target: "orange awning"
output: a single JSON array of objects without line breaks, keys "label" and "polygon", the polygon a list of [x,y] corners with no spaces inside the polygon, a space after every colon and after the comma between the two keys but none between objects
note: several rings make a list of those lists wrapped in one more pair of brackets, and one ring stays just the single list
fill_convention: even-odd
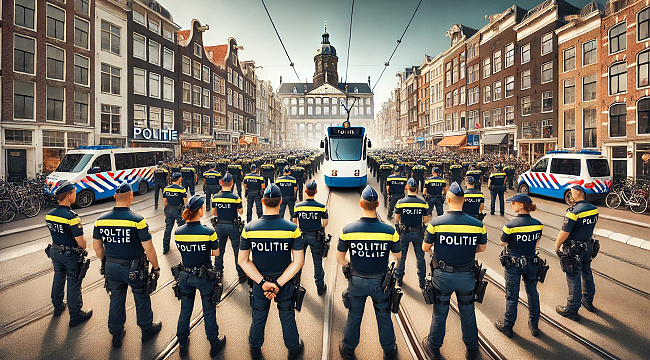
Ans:
[{"label": "orange awning", "polygon": [[477,150],[480,148],[477,146],[463,146],[459,149],[464,150]]},{"label": "orange awning", "polygon": [[445,137],[436,145],[441,146],[458,147],[464,144],[466,140],[466,135],[460,135],[458,136],[451,136]]}]

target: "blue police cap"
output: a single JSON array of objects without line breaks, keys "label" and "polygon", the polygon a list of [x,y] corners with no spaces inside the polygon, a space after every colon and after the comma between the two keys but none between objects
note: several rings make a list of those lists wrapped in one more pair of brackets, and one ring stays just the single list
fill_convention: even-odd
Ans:
[{"label": "blue police cap", "polygon": [[171,176],[172,180],[176,180],[182,177],[182,174],[179,172],[173,172]]},{"label": "blue police cap", "polygon": [[398,165],[395,165],[393,169],[395,172],[396,172],[400,170]]},{"label": "blue police cap", "polygon": [[440,173],[440,169],[438,167],[434,167],[432,171],[434,171],[432,172],[438,174]]},{"label": "blue police cap", "polygon": [[163,165],[163,161],[158,161],[158,165]]},{"label": "blue police cap", "polygon": [[286,165],[283,170],[285,174],[286,173],[289,173],[290,171],[290,167],[287,165]]},{"label": "blue police cap", "polygon": [[231,174],[229,173],[227,173],[222,177],[222,181],[225,183],[227,183],[233,181],[233,178]]},{"label": "blue police cap", "polygon": [[582,186],[578,184],[574,184],[568,188],[584,192],[584,190]]},{"label": "blue police cap", "polygon": [[511,202],[532,203],[532,199],[527,195],[522,193],[518,193],[512,197],[508,199],[506,199],[506,201]]},{"label": "blue police cap", "polygon": [[460,197],[464,196],[464,192],[462,188],[458,183],[459,182],[453,182],[449,188],[449,192],[459,197]]},{"label": "blue police cap", "polygon": [[72,184],[67,181],[63,181],[56,190],[55,193],[57,196],[76,189],[76,187]]},{"label": "blue police cap", "polygon": [[498,170],[502,170],[503,168],[502,164],[498,164],[494,166],[496,167],[495,168]]},{"label": "blue police cap", "polygon": [[257,167],[256,164],[252,164],[250,167],[250,168],[252,171],[256,170]]},{"label": "blue police cap", "polygon": [[132,192],[132,188],[130,184],[128,182],[124,181],[116,188],[115,193],[118,194]]},{"label": "blue police cap", "polygon": [[410,187],[416,187],[417,185],[417,183],[415,179],[413,178],[409,178],[407,182],[407,185]]},{"label": "blue police cap", "polygon": [[474,184],[475,182],[475,178],[472,176],[470,175],[465,177],[465,182],[467,182],[469,184]]},{"label": "blue police cap", "polygon": [[378,200],[378,195],[376,191],[369,185],[367,185],[363,191],[362,194],[362,198],[365,200],[369,201],[373,201],[373,202]]},{"label": "blue police cap", "polygon": [[205,202],[205,198],[201,195],[195,194],[188,200],[187,204],[187,208],[192,211],[197,209],[203,206]]},{"label": "blue police cap", "polygon": [[267,187],[263,195],[266,198],[280,198],[282,195],[280,190],[278,186],[274,184],[272,184],[268,187]]},{"label": "blue police cap", "polygon": [[311,180],[307,182],[305,186],[306,190],[317,190],[317,184],[315,180]]},{"label": "blue police cap", "polygon": [[212,167],[216,167],[218,165],[214,162],[213,162],[209,165]]}]

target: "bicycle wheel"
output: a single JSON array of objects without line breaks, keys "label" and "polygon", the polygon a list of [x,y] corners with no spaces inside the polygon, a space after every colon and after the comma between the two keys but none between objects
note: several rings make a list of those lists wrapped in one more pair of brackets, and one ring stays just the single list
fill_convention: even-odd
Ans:
[{"label": "bicycle wheel", "polygon": [[646,211],[647,207],[647,201],[644,197],[638,196],[632,196],[629,203],[628,202],[630,209],[633,213],[642,213]]},{"label": "bicycle wheel", "polygon": [[1,201],[0,202],[0,223],[7,223],[11,221],[15,218],[16,212],[16,208],[7,200],[3,200]]},{"label": "bicycle wheel", "polygon": [[23,204],[22,211],[21,211],[25,216],[29,218],[37,216],[41,210],[41,203],[36,195],[32,195],[26,197]]},{"label": "bicycle wheel", "polygon": [[619,194],[615,192],[610,192],[607,196],[605,200],[607,207],[611,209],[617,209],[621,204],[621,198]]}]

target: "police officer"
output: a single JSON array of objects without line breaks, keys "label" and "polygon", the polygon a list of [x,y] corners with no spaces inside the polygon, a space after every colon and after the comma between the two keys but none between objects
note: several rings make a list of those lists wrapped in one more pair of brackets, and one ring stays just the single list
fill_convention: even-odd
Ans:
[{"label": "police officer", "polygon": [[277,170],[277,175],[280,176],[282,175],[285,167],[286,165],[287,167],[288,163],[287,159],[283,158],[277,158],[274,162],[276,170]]},{"label": "police officer", "polygon": [[221,189],[219,182],[221,178],[221,173],[216,170],[217,164],[213,162],[210,165],[210,169],[203,173],[203,177],[205,178],[205,192],[207,201],[205,201],[206,210],[210,212],[211,200],[212,196],[218,193]]},{"label": "police officer", "polygon": [[305,168],[297,164],[293,166],[289,169],[291,170],[290,175],[296,179],[297,187],[297,195],[300,201],[303,201],[303,185],[305,181]]},{"label": "police officer", "polygon": [[443,199],[447,192],[447,188],[446,181],[440,176],[441,172],[438,167],[433,167],[433,176],[427,178],[425,182],[425,186],[424,195],[427,200],[429,208],[429,215],[431,216],[434,209],[436,209],[437,216],[443,216]]},{"label": "police officer", "polygon": [[419,188],[419,191],[423,191],[424,183],[425,182],[424,177],[426,169],[426,166],[425,166],[420,163],[418,163],[418,164],[414,166],[412,170],[413,178],[416,182]]},{"label": "police officer", "polygon": [[463,212],[477,219],[482,221],[483,216],[482,213],[484,209],[484,195],[480,191],[475,189],[475,179],[472,175],[465,176],[465,185],[466,189],[464,199]]},{"label": "police officer", "polygon": [[396,272],[398,285],[401,286],[405,271],[405,265],[409,247],[409,243],[412,243],[417,261],[417,272],[419,280],[419,286],[422,290],[425,284],[426,266],[422,249],[423,231],[423,224],[428,222],[428,206],[425,201],[417,197],[418,189],[418,183],[414,178],[410,178],[407,183],[407,196],[397,202],[395,213],[395,220],[400,228],[400,239],[402,256],[398,264]]},{"label": "police officer", "polygon": [[131,211],[130,206],[133,199],[132,187],[125,181],[115,191],[116,206],[112,210],[99,216],[95,223],[93,235],[93,246],[98,258],[105,260],[105,274],[107,290],[110,295],[110,305],[108,319],[108,328],[113,337],[112,344],[113,348],[120,348],[125,334],[124,325],[126,318],[126,312],[125,305],[128,287],[130,286],[134,297],[138,325],[142,331],[141,339],[144,344],[160,332],[163,324],[159,321],[153,322],[150,296],[147,290],[147,277],[142,275],[148,272],[149,263],[143,260],[144,254],[153,267],[153,276],[159,278],[160,270],[155,249],[153,245],[147,222],[142,216]]},{"label": "police officer", "polygon": [[[378,195],[372,187],[366,186],[361,196],[360,205],[363,210],[363,216],[357,221],[346,225],[342,230],[337,248],[337,261],[342,267],[350,266],[350,277],[347,292],[348,301],[346,306],[349,310],[343,339],[339,346],[339,351],[343,359],[355,359],[354,352],[359,343],[361,324],[366,301],[369,296],[374,305],[380,343],[384,353],[384,359],[394,359],[397,355],[396,340],[390,313],[389,302],[390,292],[379,290],[382,285],[382,281],[387,271],[389,254],[392,253],[398,261],[402,257],[402,252],[398,235],[394,228],[377,220],[376,209],[378,205]],[[345,257],[349,249],[350,253],[349,262]],[[361,251],[357,249],[373,249]]]},{"label": "police officer", "polygon": [[324,294],[327,288],[324,282],[324,272],[322,263],[323,251],[323,244],[318,234],[320,229],[326,227],[328,223],[328,213],[325,205],[315,200],[315,196],[317,192],[317,185],[315,180],[311,180],[307,182],[305,189],[306,200],[295,205],[293,222],[298,224],[303,237],[305,248],[305,256],[306,254],[306,247],[310,246],[314,268],[314,276],[318,295],[320,296]]},{"label": "police officer", "polygon": [[284,166],[284,175],[280,177],[276,180],[276,185],[280,188],[282,195],[282,201],[280,205],[280,217],[284,218],[284,214],[288,205],[289,209],[290,218],[294,218],[294,208],[296,199],[297,183],[296,179],[290,176],[290,170],[289,166]]},{"label": "police officer", "polygon": [[399,166],[394,166],[394,174],[390,175],[387,179],[386,184],[386,190],[389,195],[388,219],[392,219],[395,206],[400,199],[404,196],[404,192],[407,180],[401,173]]},{"label": "police officer", "polygon": [[195,194],[195,185],[198,180],[198,176],[194,167],[188,162],[183,168],[181,168],[180,172],[183,178],[183,187],[187,190],[189,189],[190,194],[193,195]]},{"label": "police officer", "polygon": [[504,217],[504,202],[505,182],[506,174],[502,170],[501,165],[496,165],[494,172],[490,174],[488,184],[488,188],[490,191],[491,199],[490,210],[490,214],[494,216],[495,210],[495,205],[497,196],[499,197],[500,215]]},{"label": "police officer", "polygon": [[169,172],[167,168],[162,161],[159,161],[157,167],[154,171],[154,205],[155,203],[154,209],[157,210],[158,206],[159,192],[162,192],[165,187],[167,186],[168,182]]},{"label": "police officer", "polygon": [[187,223],[176,230],[175,235],[175,243],[181,255],[182,261],[178,276],[181,293],[181,309],[177,329],[177,334],[180,356],[187,355],[190,332],[190,319],[193,309],[196,290],[200,292],[202,302],[206,337],[211,345],[210,356],[215,356],[225,345],[227,337],[219,334],[219,329],[216,318],[216,302],[212,296],[215,289],[215,282],[206,275],[206,269],[212,269],[211,256],[219,256],[219,246],[216,234],[213,229],[202,225],[200,221],[204,213],[203,205],[206,199],[199,195],[194,195],[188,200],[188,204],[182,215]]},{"label": "police officer", "polygon": [[468,172],[467,170],[466,176],[472,176],[474,179],[474,183],[473,188],[478,191],[481,192],[481,181],[482,171],[473,166],[472,166]]},{"label": "police officer", "polygon": [[275,172],[275,168],[273,164],[269,163],[266,163],[261,165],[261,169],[262,175],[264,179],[264,183],[265,187],[268,186],[274,182]]},{"label": "police officer", "polygon": [[163,202],[165,217],[165,230],[163,238],[163,254],[167,254],[170,250],[170,243],[171,235],[175,221],[180,226],[185,225],[185,220],[182,219],[183,208],[187,202],[187,193],[185,188],[180,185],[182,178],[181,173],[172,173],[172,184],[166,187],[163,191]]},{"label": "police officer", "polygon": [[182,167],[178,162],[174,161],[171,165],[171,173],[178,172],[179,174]]},{"label": "police officer", "polygon": [[512,210],[518,215],[505,224],[502,232],[500,244],[505,249],[501,256],[506,286],[506,308],[504,320],[497,320],[494,326],[508,337],[513,337],[513,327],[516,320],[520,286],[520,282],[523,276],[529,307],[529,320],[528,325],[532,335],[536,337],[539,333],[538,325],[540,314],[540,308],[539,295],[537,289],[537,276],[539,269],[540,261],[536,253],[536,248],[541,238],[543,227],[541,222],[531,217],[530,212],[535,211],[537,207],[526,194],[517,194],[505,201],[511,202]]},{"label": "police officer", "polygon": [[462,165],[458,164],[454,164],[450,166],[450,182],[457,182],[459,185],[462,181],[462,173],[463,169]]},{"label": "police officer", "polygon": [[558,236],[555,247],[556,253],[561,250],[571,256],[573,268],[571,273],[565,272],[569,289],[569,293],[566,306],[558,305],[555,310],[561,315],[577,321],[580,317],[578,311],[582,304],[589,312],[595,311],[593,304],[595,288],[591,266],[592,259],[594,255],[594,244],[593,233],[595,225],[598,220],[599,214],[597,207],[587,202],[586,203],[584,190],[582,186],[575,184],[571,189],[571,194],[576,203],[567,210],[562,228]]},{"label": "police officer", "polygon": [[514,182],[515,170],[515,166],[511,164],[507,165],[503,169],[506,175],[506,184],[508,189],[510,190],[514,190]]},{"label": "police officer", "polygon": [[247,278],[244,272],[237,262],[239,252],[240,240],[240,232],[238,226],[233,222],[243,214],[243,210],[241,198],[233,192],[234,183],[231,173],[226,173],[221,181],[222,191],[212,198],[212,214],[216,219],[216,224],[215,229],[218,238],[220,254],[215,257],[215,270],[219,272],[223,272],[224,266],[223,259],[228,239],[230,239],[235,258],[235,263],[239,281],[241,283],[245,282]]},{"label": "police officer", "polygon": [[426,253],[433,248],[433,284],[439,294],[439,303],[434,306],[429,335],[423,341],[423,347],[431,359],[440,359],[440,351],[445,335],[445,326],[449,308],[449,303],[452,293],[456,292],[462,327],[463,340],[467,348],[466,359],[474,359],[479,355],[478,340],[478,332],[474,308],[474,290],[476,283],[472,270],[475,254],[486,250],[487,238],[486,229],[482,222],[462,212],[464,201],[464,194],[460,184],[453,182],[446,197],[450,210],[447,214],[433,219],[426,228],[423,249]]},{"label": "police officer", "polygon": [[252,358],[261,359],[261,347],[264,341],[264,333],[271,300],[275,299],[279,312],[285,345],[289,351],[288,359],[296,359],[304,350],[304,343],[299,337],[293,305],[293,296],[296,289],[292,279],[301,269],[304,263],[303,239],[297,225],[283,219],[279,216],[280,204],[284,199],[279,188],[273,184],[265,189],[263,201],[265,206],[262,218],[246,225],[241,235],[239,263],[253,283],[251,304],[252,308],[252,322],[249,335],[249,342]]},{"label": "police officer", "polygon": [[261,218],[263,213],[261,200],[262,192],[265,187],[264,180],[258,173],[256,164],[252,164],[250,167],[251,172],[244,177],[244,186],[247,199],[247,222],[252,222],[252,214],[253,206],[256,206],[257,219]]},{"label": "police officer", "polygon": [[228,171],[232,176],[235,186],[236,191],[237,189],[237,195],[241,197],[242,196],[241,192],[242,174],[242,170],[241,166],[236,158],[233,158],[232,163],[228,165],[227,170],[228,168]]},{"label": "police officer", "polygon": [[86,244],[80,219],[78,215],[72,211],[71,206],[76,200],[76,186],[66,181],[59,185],[55,193],[59,205],[46,215],[46,224],[52,236],[52,245],[48,247],[47,256],[51,258],[54,270],[54,275],[51,296],[55,317],[61,316],[67,306],[64,300],[64,289],[67,277],[67,285],[69,306],[68,310],[70,315],[69,326],[74,327],[90,318],[94,314],[92,310],[81,310],[83,303],[81,291],[81,285],[83,278],[79,278],[77,272],[80,254],[85,251]]}]

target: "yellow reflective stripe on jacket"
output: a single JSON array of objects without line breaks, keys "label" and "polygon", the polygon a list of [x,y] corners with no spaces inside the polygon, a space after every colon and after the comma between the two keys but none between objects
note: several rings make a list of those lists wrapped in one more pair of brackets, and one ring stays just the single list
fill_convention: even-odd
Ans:
[{"label": "yellow reflective stripe on jacket", "polygon": [[424,203],[415,203],[403,202],[405,203],[400,203],[396,204],[396,208],[423,208],[428,209],[428,204]]},{"label": "yellow reflective stripe on jacket", "polygon": [[597,209],[593,209],[591,210],[582,212],[577,214],[578,219],[579,218],[582,218],[594,215],[596,215],[599,213]]},{"label": "yellow reflective stripe on jacket", "polygon": [[263,177],[259,176],[246,176],[245,175],[244,180],[251,179],[263,180]]},{"label": "yellow reflective stripe on jacket", "polygon": [[441,179],[431,179],[429,180],[425,180],[425,184],[432,183],[446,183],[445,180]]},{"label": "yellow reflective stripe on jacket", "polygon": [[505,225],[504,224],[503,231],[505,234],[522,233],[532,232],[537,231],[542,231],[543,229],[543,225],[537,225],[521,226],[517,227],[509,228]]},{"label": "yellow reflective stripe on jacket", "polygon": [[183,242],[204,242],[215,241],[217,238],[216,233],[211,234],[213,235],[201,234],[181,234],[175,235],[174,240],[178,242],[178,241]]},{"label": "yellow reflective stripe on jacket", "polygon": [[105,226],[128,227],[136,228],[139,229],[143,229],[147,227],[146,219],[143,219],[139,222],[129,220],[117,219],[98,219],[95,223],[95,227]]},{"label": "yellow reflective stripe on jacket", "polygon": [[278,179],[277,178],[276,183],[283,182],[296,183],[296,180],[288,179]]},{"label": "yellow reflective stripe on jacket", "polygon": [[576,214],[569,212],[568,211],[565,215],[565,217],[566,217],[572,220],[577,221],[578,217]]},{"label": "yellow reflective stripe on jacket", "polygon": [[465,193],[464,195],[467,199],[467,197],[472,198],[484,198],[484,195],[482,194],[469,194]]},{"label": "yellow reflective stripe on jacket", "polygon": [[185,167],[181,168],[181,171],[191,171],[195,172],[197,171],[193,168],[190,168]]},{"label": "yellow reflective stripe on jacket", "polygon": [[80,223],[80,218],[76,217],[72,219],[68,219],[61,217],[53,215],[46,215],[46,220],[52,221],[53,222],[71,225],[75,225]]},{"label": "yellow reflective stripe on jacket", "polygon": [[487,232],[485,226],[481,227],[474,226],[470,225],[438,225],[434,226],[429,224],[426,230],[430,233],[435,234],[436,232],[457,233],[467,233],[476,234],[474,233],[486,234]]},{"label": "yellow reflective stripe on jacket", "polygon": [[490,176],[490,177],[502,175],[502,176],[506,176],[506,174],[504,173],[492,173]]},{"label": "yellow reflective stripe on jacket", "polygon": [[311,211],[326,212],[326,208],[322,207],[310,206],[300,206],[294,208],[294,212],[303,211]]},{"label": "yellow reflective stripe on jacket", "polygon": [[270,238],[271,239],[293,238],[297,238],[302,235],[298,227],[295,231],[286,230],[252,230],[248,231],[244,230],[241,235],[243,238],[250,239]]},{"label": "yellow reflective stripe on jacket", "polygon": [[399,236],[396,232],[392,234],[371,232],[354,232],[350,233],[342,233],[339,238],[344,241],[363,240],[388,241],[395,242],[399,241]]},{"label": "yellow reflective stripe on jacket", "polygon": [[171,192],[185,193],[187,191],[183,188],[179,188],[167,187],[164,190],[164,191]]},{"label": "yellow reflective stripe on jacket", "polygon": [[241,203],[241,198],[239,198],[239,197],[235,199],[231,198],[216,197],[212,197],[212,202],[223,203]]},{"label": "yellow reflective stripe on jacket", "polygon": [[405,178],[391,177],[393,178],[388,178],[388,181],[405,181],[406,183],[407,179]]}]

